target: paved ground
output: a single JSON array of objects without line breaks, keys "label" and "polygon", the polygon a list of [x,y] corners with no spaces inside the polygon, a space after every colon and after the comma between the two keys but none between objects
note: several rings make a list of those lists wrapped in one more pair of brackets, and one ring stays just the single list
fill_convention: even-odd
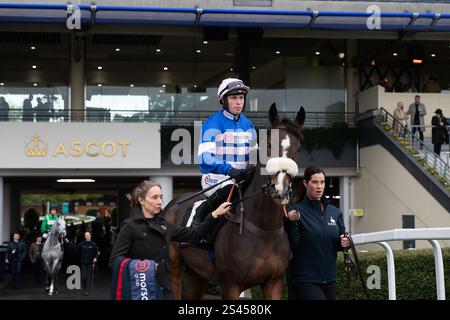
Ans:
[{"label": "paved ground", "polygon": [[106,270],[96,271],[94,281],[94,288],[89,296],[84,296],[83,291],[81,290],[69,290],[67,287],[66,282],[68,275],[61,270],[59,282],[59,294],[50,296],[45,292],[44,288],[35,286],[31,270],[24,269],[22,277],[21,289],[12,289],[10,281],[10,274],[7,275],[4,284],[6,284],[5,288],[0,288],[0,300],[109,300],[110,298],[111,270]]}]

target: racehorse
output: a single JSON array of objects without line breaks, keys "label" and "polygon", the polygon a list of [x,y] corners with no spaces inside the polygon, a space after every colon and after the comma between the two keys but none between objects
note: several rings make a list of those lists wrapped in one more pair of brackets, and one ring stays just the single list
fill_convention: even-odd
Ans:
[{"label": "racehorse", "polygon": [[[284,275],[287,268],[290,250],[287,234],[284,229],[284,207],[289,201],[292,181],[298,170],[297,164],[302,136],[301,130],[305,119],[305,110],[301,107],[294,122],[288,119],[280,120],[275,104],[272,105],[268,114],[272,129],[278,129],[279,137],[278,146],[282,153],[278,157],[269,159],[266,168],[269,175],[262,175],[259,164],[245,190],[242,192],[243,204],[240,211],[246,214],[241,218],[238,213],[229,215],[217,233],[214,244],[215,262],[212,262],[208,252],[195,246],[181,246],[173,241],[169,246],[170,269],[170,278],[175,299],[181,299],[183,278],[187,276],[189,284],[183,294],[183,299],[201,299],[209,281],[216,280],[222,288],[222,299],[237,299],[244,290],[260,285],[265,299],[281,299],[284,288]],[[185,194],[171,201],[163,213],[168,221],[179,224],[187,209],[202,197],[198,196],[181,204],[176,203],[182,198],[187,199],[189,195]],[[272,155],[270,150],[274,148],[268,143],[267,147],[268,155]],[[184,273],[187,265],[194,272]]]},{"label": "racehorse", "polygon": [[61,267],[63,256],[63,250],[61,242],[60,244],[60,239],[66,237],[66,223],[63,217],[60,216],[55,222],[52,227],[51,231],[49,232],[42,251],[42,257],[44,265],[45,270],[47,274],[49,287],[48,294],[52,295],[57,292],[57,283],[58,277]]}]

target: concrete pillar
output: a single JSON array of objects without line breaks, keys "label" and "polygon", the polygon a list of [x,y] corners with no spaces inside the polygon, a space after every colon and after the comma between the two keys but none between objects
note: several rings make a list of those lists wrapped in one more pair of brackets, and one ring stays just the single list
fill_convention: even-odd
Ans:
[{"label": "concrete pillar", "polygon": [[346,97],[346,112],[358,112],[358,104],[359,84],[358,67],[353,65],[352,65],[351,61],[358,55],[358,40],[354,39],[346,39],[346,50],[345,57],[343,61],[345,61],[345,75]]},{"label": "concrete pillar", "polygon": [[10,195],[9,186],[4,183],[4,178],[0,176],[0,244],[6,241],[10,241],[11,226],[10,203]]},{"label": "concrete pillar", "polygon": [[340,177],[340,208],[343,214],[344,222],[347,231],[351,232],[350,220],[349,215],[351,200],[351,179],[348,177]]},{"label": "concrete pillar", "polygon": [[163,208],[173,199],[173,177],[169,176],[156,176],[149,178],[154,182],[160,184],[162,188],[163,198],[164,199]]},{"label": "concrete pillar", "polygon": [[10,184],[9,188],[6,190],[9,190],[8,195],[7,201],[10,201],[9,206],[10,224],[11,232],[14,231],[19,231],[21,228],[21,192],[20,187],[16,184]]},{"label": "concrete pillar", "polygon": [[112,217],[117,221],[113,221],[118,224],[116,225],[120,227],[122,222],[131,216],[131,211],[129,202],[126,196],[126,193],[131,193],[133,189],[119,189],[118,192],[117,214],[117,217]]},{"label": "concrete pillar", "polygon": [[85,40],[84,36],[74,32],[71,36],[70,47],[71,47],[70,56],[70,86],[69,90],[70,94],[70,111],[73,112],[71,117],[72,121],[84,121],[85,99],[85,77],[84,73],[85,57]]},{"label": "concrete pillar", "polygon": [[5,219],[4,200],[4,192],[3,177],[0,177],[0,244],[1,244],[6,240],[4,237]]}]

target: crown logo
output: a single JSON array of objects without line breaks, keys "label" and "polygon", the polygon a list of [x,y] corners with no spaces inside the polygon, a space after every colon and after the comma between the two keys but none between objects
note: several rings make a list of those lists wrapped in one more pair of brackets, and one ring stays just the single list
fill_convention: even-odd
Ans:
[{"label": "crown logo", "polygon": [[47,144],[41,140],[37,134],[33,135],[33,139],[29,141],[27,145],[25,150],[28,157],[45,157],[47,152]]}]

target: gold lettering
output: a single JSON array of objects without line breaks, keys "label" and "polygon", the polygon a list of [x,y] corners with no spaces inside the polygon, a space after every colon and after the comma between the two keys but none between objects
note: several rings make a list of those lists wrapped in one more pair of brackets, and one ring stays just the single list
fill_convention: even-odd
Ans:
[{"label": "gold lettering", "polygon": [[95,141],[91,141],[87,143],[86,146],[85,150],[87,155],[91,157],[95,157],[99,155],[99,153],[98,152],[92,153],[90,152],[90,148],[93,144],[94,145],[98,147],[98,145]]},{"label": "gold lettering", "polygon": [[81,141],[77,140],[76,140],[72,142],[71,146],[73,151],[74,151],[71,155],[74,157],[79,157],[83,155],[83,152],[81,148],[80,149],[81,143]]},{"label": "gold lettering", "polygon": [[63,154],[66,157],[70,156],[69,155],[66,150],[65,151],[64,144],[62,143],[60,143],[57,147],[53,155],[53,157],[55,157],[59,154]]},{"label": "gold lettering", "polygon": [[131,142],[127,140],[125,141],[119,141],[118,144],[122,146],[122,157],[126,157],[127,149],[127,145],[130,145],[131,143]]},{"label": "gold lettering", "polygon": [[[111,141],[106,141],[102,146],[102,154],[106,157],[112,157],[116,155],[117,153],[117,147],[115,143]],[[108,153],[107,154],[107,149],[106,151],[108,145],[110,145],[112,148],[112,152]]]}]

